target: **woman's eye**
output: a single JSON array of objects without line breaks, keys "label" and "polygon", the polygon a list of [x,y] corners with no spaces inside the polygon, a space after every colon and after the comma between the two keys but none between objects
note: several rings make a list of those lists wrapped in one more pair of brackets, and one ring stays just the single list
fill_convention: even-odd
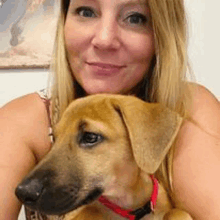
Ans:
[{"label": "woman's eye", "polygon": [[95,17],[95,14],[91,8],[87,7],[80,7],[76,9],[76,13],[81,16],[84,17]]},{"label": "woman's eye", "polygon": [[147,22],[147,17],[139,13],[135,13],[131,15],[126,18],[127,20],[130,24],[139,25],[145,25]]},{"label": "woman's eye", "polygon": [[94,133],[90,132],[86,132],[82,134],[79,141],[80,145],[84,147],[90,147],[98,143],[103,140],[103,137],[99,134]]}]

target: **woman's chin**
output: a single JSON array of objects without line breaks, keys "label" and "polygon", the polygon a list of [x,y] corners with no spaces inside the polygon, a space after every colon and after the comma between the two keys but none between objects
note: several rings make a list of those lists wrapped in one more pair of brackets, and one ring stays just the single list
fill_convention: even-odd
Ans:
[{"label": "woman's chin", "polygon": [[99,94],[120,94],[122,93],[112,90],[91,90],[93,91],[89,91],[87,92],[86,90],[86,94],[88,95]]},{"label": "woman's chin", "polygon": [[90,88],[92,87],[88,88],[84,87],[84,89],[87,95],[98,94],[103,93],[116,94],[120,94],[123,93],[119,90],[121,89],[113,88],[109,88],[105,87],[103,88],[95,86],[94,87]]}]

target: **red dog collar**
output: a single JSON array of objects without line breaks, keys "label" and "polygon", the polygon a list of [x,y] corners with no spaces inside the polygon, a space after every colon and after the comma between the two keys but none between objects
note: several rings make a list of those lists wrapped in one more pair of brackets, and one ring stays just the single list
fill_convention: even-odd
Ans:
[{"label": "red dog collar", "polygon": [[158,180],[152,175],[150,176],[153,182],[153,190],[150,201],[147,204],[140,208],[136,210],[127,210],[123,209],[117,205],[112,203],[103,196],[102,195],[99,199],[99,203],[100,202],[107,207],[113,211],[117,214],[121,216],[130,220],[138,220],[142,218],[144,216],[154,211],[156,204],[158,193]]}]

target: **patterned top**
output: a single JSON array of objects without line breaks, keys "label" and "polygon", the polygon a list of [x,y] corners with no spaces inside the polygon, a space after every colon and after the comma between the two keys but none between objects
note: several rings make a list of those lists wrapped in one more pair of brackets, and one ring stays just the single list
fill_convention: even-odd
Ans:
[{"label": "patterned top", "polygon": [[[25,210],[26,220],[63,220],[64,218],[64,216],[47,216],[36,211],[33,211],[26,207],[25,206]],[[50,99],[47,94],[46,90],[42,90],[37,92],[39,96],[40,96],[42,100],[45,104],[46,109],[48,114],[50,126],[49,127],[49,135],[51,139],[51,144],[53,141],[53,134],[51,125],[50,108]]]}]

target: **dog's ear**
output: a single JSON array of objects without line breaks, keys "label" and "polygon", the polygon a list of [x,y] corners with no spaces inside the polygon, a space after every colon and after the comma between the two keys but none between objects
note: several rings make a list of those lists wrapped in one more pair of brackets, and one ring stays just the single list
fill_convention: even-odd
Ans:
[{"label": "dog's ear", "polygon": [[158,168],[168,152],[177,134],[179,129],[182,122],[182,118],[176,113],[167,108],[163,107],[159,104],[147,103],[137,98],[128,96],[113,101],[114,108],[118,111],[122,118],[128,131],[135,160],[140,168],[148,173],[154,173]]}]

